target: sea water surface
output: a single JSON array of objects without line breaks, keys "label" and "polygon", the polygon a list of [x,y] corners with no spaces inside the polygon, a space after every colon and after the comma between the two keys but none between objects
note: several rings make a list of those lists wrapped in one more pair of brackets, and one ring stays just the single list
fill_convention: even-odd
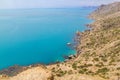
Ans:
[{"label": "sea water surface", "polygon": [[20,65],[28,65],[32,64],[41,63],[46,64],[56,62],[57,60],[62,61],[64,60],[63,56],[66,55],[74,54],[75,52],[75,50],[70,49],[67,45],[68,42],[72,42],[75,35],[75,33],[77,30],[82,31],[86,30],[85,24],[92,22],[87,17],[88,14],[94,10],[93,8],[70,8],[68,9],[22,9],[4,10],[0,10],[0,69],[7,68],[7,67],[15,65],[15,64]]}]

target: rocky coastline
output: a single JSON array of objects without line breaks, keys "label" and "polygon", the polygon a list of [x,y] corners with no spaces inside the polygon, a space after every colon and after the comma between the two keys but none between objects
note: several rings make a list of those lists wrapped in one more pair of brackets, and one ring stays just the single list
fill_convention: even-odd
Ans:
[{"label": "rocky coastline", "polygon": [[[83,32],[81,32],[77,31],[76,34],[77,38],[76,39],[79,43],[79,44],[76,48],[77,54],[73,55],[67,56],[65,61],[60,63],[58,62],[54,64],[46,65],[37,64],[28,66],[14,66],[9,68],[2,71],[0,71],[0,74],[2,74],[0,80],[42,80],[119,80],[120,74],[120,30],[120,2],[115,2],[117,3],[114,3],[106,5],[100,7],[92,13],[90,14],[90,18],[94,19],[95,21],[92,23],[87,25],[90,29]],[[30,74],[31,75],[38,75],[36,79],[36,76],[35,76],[31,78]],[[46,76],[40,75],[37,73],[40,73],[46,75],[48,76]],[[30,77],[29,79],[25,77],[27,76],[26,75]],[[30,72],[32,73],[27,73]],[[49,72],[49,76],[48,74]]]},{"label": "rocky coastline", "polygon": [[[62,62],[56,61],[56,62],[48,64],[40,64],[42,63],[27,65],[29,66],[23,66],[17,65],[11,66],[5,69],[1,70],[0,71],[0,75],[2,75],[4,77],[11,76],[15,76],[20,73],[26,70],[31,68],[40,66],[44,68],[48,68],[46,66],[56,65],[56,64],[69,62],[74,61],[78,56],[79,58],[79,56],[81,52],[81,51],[77,49],[78,45],[80,45],[80,41],[79,43],[80,39],[81,35],[82,37],[82,33],[85,33],[83,32],[76,31],[76,36],[75,34],[74,42],[78,44],[73,45],[75,44],[71,45],[73,44],[71,43],[68,44],[67,42],[68,48],[70,46],[74,47],[74,48],[77,52],[75,54],[66,56],[62,56],[66,59]],[[85,26],[90,28],[89,25],[90,24],[87,25]],[[89,30],[85,30],[85,32],[87,31],[91,31]]]}]

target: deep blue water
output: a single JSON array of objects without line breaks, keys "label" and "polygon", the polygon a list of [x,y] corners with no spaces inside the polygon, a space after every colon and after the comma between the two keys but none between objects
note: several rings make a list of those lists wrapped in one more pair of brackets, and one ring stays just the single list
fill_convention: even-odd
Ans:
[{"label": "deep blue water", "polygon": [[86,29],[85,24],[92,22],[87,17],[88,14],[94,10],[95,9],[89,8],[73,8],[71,9],[31,9],[7,10],[0,10],[0,69],[15,65],[15,64],[22,65],[26,65],[38,63],[42,63],[46,64],[54,62],[58,60],[63,61],[63,55],[69,55],[75,53],[75,50],[71,50],[66,44],[69,42],[72,42],[73,39],[77,30],[82,31],[83,31]]}]

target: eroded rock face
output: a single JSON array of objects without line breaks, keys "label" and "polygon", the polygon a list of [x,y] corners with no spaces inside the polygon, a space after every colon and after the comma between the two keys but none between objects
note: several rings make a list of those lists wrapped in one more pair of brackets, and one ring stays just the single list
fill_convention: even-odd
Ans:
[{"label": "eroded rock face", "polygon": [[35,67],[24,71],[17,75],[13,77],[9,78],[9,80],[51,80],[52,76],[51,71],[48,70],[41,67]]}]

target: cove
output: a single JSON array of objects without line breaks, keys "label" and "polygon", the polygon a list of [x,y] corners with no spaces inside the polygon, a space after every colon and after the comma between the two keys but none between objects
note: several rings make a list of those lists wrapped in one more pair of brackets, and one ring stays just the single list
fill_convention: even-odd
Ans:
[{"label": "cove", "polygon": [[64,60],[63,56],[66,55],[74,54],[75,52],[75,50],[70,49],[66,44],[73,41],[75,34],[76,30],[83,31],[87,29],[86,24],[91,22],[92,21],[87,18],[88,14],[94,10],[94,8],[62,8],[60,9],[18,9],[0,10],[0,69],[7,68],[7,67],[15,65],[15,64],[20,65],[27,65],[39,63],[46,64],[52,63],[57,61],[57,60],[61,61],[65,61]]}]

